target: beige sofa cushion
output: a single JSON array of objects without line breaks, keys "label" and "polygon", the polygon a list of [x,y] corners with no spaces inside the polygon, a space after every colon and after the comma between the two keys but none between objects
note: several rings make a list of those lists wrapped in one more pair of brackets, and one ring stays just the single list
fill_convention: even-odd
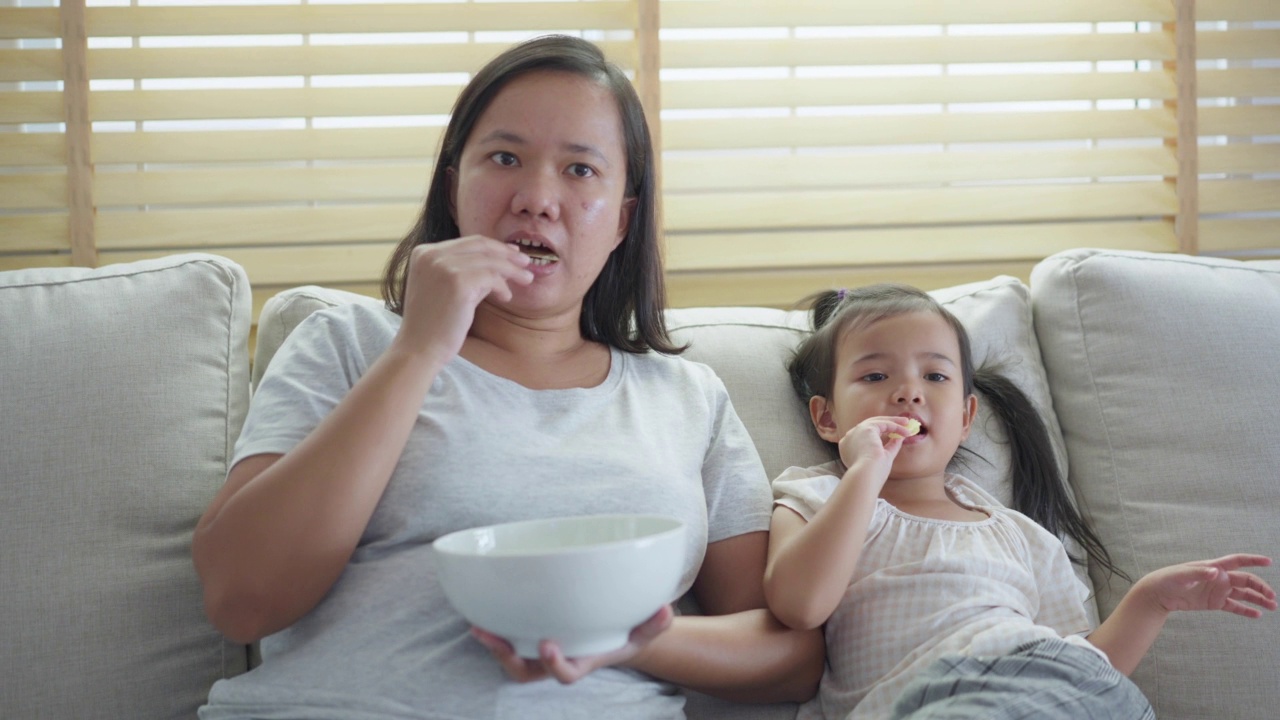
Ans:
[{"label": "beige sofa cushion", "polygon": [[248,400],[247,340],[252,307],[247,279],[240,266],[210,255],[186,255],[96,269],[42,269],[0,273],[0,408],[0,588],[0,647],[5,658],[0,686],[0,718],[192,718],[214,681],[245,670],[246,648],[225,642],[205,619],[189,548],[194,525],[224,479],[231,447],[240,430]]},{"label": "beige sofa cushion", "polygon": [[[736,409],[752,435],[770,478],[791,465],[811,465],[831,460],[830,450],[812,431],[805,404],[794,395],[784,367],[791,353],[808,329],[806,313],[758,307],[672,309],[666,313],[673,340],[690,345],[683,357],[710,365],[726,383]],[[1003,276],[991,280],[938,290],[933,293],[969,329],[976,364],[1003,363],[1010,378],[1026,392],[1044,416],[1062,468],[1066,467],[1065,447],[1058,427],[1032,323],[1029,289],[1015,278]],[[314,310],[350,302],[381,304],[380,299],[313,285],[285,290],[267,301],[260,316],[253,375],[255,385],[286,336]],[[1007,481],[1009,461],[1002,449],[1004,437],[997,424],[980,411],[980,420],[966,445],[984,459],[971,460],[964,472],[1006,503],[1011,495]]]},{"label": "beige sofa cushion", "polygon": [[[1077,250],[1053,256],[1035,267],[1031,282],[1036,328],[1071,460],[1070,481],[1115,560],[1135,578],[1168,564],[1237,552],[1280,553],[1280,442],[1276,442],[1280,381],[1280,262],[1257,263],[1128,252]],[[1172,616],[1159,640],[1134,677],[1163,719],[1275,717],[1280,708],[1280,681],[1277,677],[1280,616],[1253,622],[1220,613],[1183,613]],[[1098,577],[1103,615],[1112,610],[1127,584]],[[1279,587],[1275,569],[1259,572]]]}]

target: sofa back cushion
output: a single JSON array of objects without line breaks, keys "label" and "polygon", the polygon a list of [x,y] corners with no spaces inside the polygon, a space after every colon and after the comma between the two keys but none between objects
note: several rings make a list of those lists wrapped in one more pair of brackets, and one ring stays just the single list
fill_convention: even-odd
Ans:
[{"label": "sofa back cushion", "polygon": [[[808,466],[833,459],[832,450],[813,432],[805,402],[794,396],[785,367],[798,342],[809,332],[807,312],[757,307],[709,308],[673,308],[666,313],[668,327],[675,343],[690,345],[682,357],[710,365],[724,381],[735,407],[752,436],[770,478],[792,465]],[[1029,289],[1016,278],[1003,276],[987,281],[936,290],[932,294],[964,323],[970,334],[976,365],[999,364],[1040,410],[1065,474],[1066,450],[1055,416],[1032,322]],[[285,338],[304,319],[315,310],[351,302],[381,304],[376,298],[314,285],[284,290],[268,300],[260,314],[253,374],[255,386]],[[1004,449],[1004,434],[991,414],[980,408],[979,419],[966,445],[975,455],[961,471],[1006,503],[1011,496],[1008,480],[1009,460]]]},{"label": "sofa back cushion", "polygon": [[[1055,255],[1035,267],[1031,283],[1035,321],[1058,415],[1071,458],[1070,482],[1114,559],[1133,578],[1170,564],[1242,551],[1275,555],[1280,547],[1280,442],[1276,441],[1280,376],[1280,265],[1130,252],[1078,250]],[[1280,642],[1280,616],[1253,622],[1220,613],[1176,613],[1159,639],[1134,676],[1162,719],[1274,717],[1280,704],[1275,658]],[[1129,585],[1117,578],[1094,577],[1103,614],[1110,613]],[[1258,573],[1279,587],[1276,570],[1269,568]]]},{"label": "sofa back cushion", "polygon": [[249,286],[242,268],[224,259],[207,255],[186,255],[94,269],[39,269],[0,273],[0,494],[0,644],[5,659],[0,691],[0,718],[192,718],[214,681],[245,670],[246,647],[227,643],[206,620],[189,549],[194,525],[224,479],[232,445],[240,430],[248,402],[247,342],[251,312]]}]

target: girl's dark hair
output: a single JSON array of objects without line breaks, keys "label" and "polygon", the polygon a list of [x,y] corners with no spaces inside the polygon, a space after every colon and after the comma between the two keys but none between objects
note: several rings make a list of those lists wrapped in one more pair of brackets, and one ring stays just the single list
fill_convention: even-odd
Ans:
[{"label": "girl's dark hair", "polygon": [[539,71],[568,73],[593,79],[609,90],[615,98],[621,120],[627,163],[625,198],[634,202],[625,238],[612,253],[583,300],[580,327],[582,337],[637,354],[651,350],[676,355],[686,348],[674,345],[668,335],[663,314],[666,301],[655,210],[655,161],[651,138],[641,102],[628,78],[591,42],[570,36],[550,35],[523,42],[503,52],[481,69],[460,93],[443,136],[423,208],[417,222],[391,255],[382,283],[382,294],[389,310],[402,314],[409,261],[415,246],[457,238],[461,234],[450,211],[448,172],[455,169],[468,139],[480,117],[500,91],[519,76]]},{"label": "girl's dark hair", "polygon": [[[881,284],[856,289],[821,292],[806,299],[812,306],[813,332],[799,346],[787,367],[795,393],[806,402],[815,395],[830,399],[834,392],[837,345],[846,332],[867,327],[880,320],[908,313],[922,312],[935,314],[945,320],[955,332],[959,346],[963,391],[966,397],[976,392],[981,393],[1002,421],[1008,437],[1012,466],[1013,507],[1055,535],[1072,537],[1084,549],[1088,560],[1109,573],[1129,579],[1112,560],[1107,550],[1069,499],[1044,420],[1024,392],[994,368],[974,368],[970,339],[962,322],[927,293],[909,285]],[[1073,557],[1074,562],[1083,563],[1086,559]]]}]

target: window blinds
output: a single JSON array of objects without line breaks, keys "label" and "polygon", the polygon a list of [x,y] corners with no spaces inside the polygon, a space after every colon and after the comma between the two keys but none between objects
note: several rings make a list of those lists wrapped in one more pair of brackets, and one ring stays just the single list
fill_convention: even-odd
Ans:
[{"label": "window blinds", "polygon": [[247,267],[259,303],[283,287],[316,283],[373,293],[389,251],[414,220],[448,109],[471,71],[515,40],[555,31],[584,35],[635,75],[661,142],[668,270],[673,304],[790,304],[817,288],[890,279],[937,287],[1004,273],[1026,277],[1033,262],[1062,248],[1089,246],[1250,256],[1280,256],[1280,0],[1108,0],[1032,3],[1015,0],[818,2],[811,0],[589,0],[578,2],[214,2],[210,0],[68,0],[59,6],[0,7],[0,269],[55,264],[102,264],[189,250],[222,253]]}]

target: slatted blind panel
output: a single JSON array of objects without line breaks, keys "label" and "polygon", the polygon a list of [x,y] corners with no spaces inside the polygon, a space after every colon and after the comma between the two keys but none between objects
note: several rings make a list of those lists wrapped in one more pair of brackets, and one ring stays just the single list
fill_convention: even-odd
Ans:
[{"label": "slatted blind panel", "polygon": [[1236,0],[1201,0],[1197,4],[1196,52],[1198,59],[1197,83],[1200,100],[1199,128],[1200,218],[1200,249],[1202,253],[1236,257],[1280,258],[1280,2],[1274,0],[1247,2]]},{"label": "slatted blind panel", "polygon": [[1077,0],[1037,4],[1014,0],[830,2],[815,0],[599,0],[343,2],[288,0],[102,0],[0,0],[0,30],[0,269],[38,265],[107,263],[194,249],[223,253],[248,267],[259,301],[285,286],[314,282],[373,293],[388,251],[415,218],[448,109],[472,71],[515,40],[552,30],[583,34],[634,73],[650,112],[664,111],[654,133],[663,149],[663,201],[672,304],[789,304],[816,287],[894,279],[935,287],[1007,273],[1025,277],[1035,261],[1059,249],[1084,246],[1280,257],[1280,0]]},{"label": "slatted blind panel", "polygon": [[1177,175],[1178,91],[1173,3],[1148,0],[1036,3],[1013,0],[830,3],[805,0],[665,0],[662,4],[664,176],[670,271],[677,302],[787,304],[821,287],[893,278],[936,287],[1009,273],[1026,278],[1033,263],[1054,251],[1085,245],[1160,251],[1176,250]]},{"label": "slatted blind panel", "polygon": [[[0,251],[0,270],[31,265],[69,264],[71,246],[69,216],[68,136],[63,121],[66,114],[60,91],[65,70],[64,57],[58,46],[63,30],[57,9],[17,9],[0,7]],[[20,122],[47,122],[39,134],[19,134]]]},{"label": "slatted blind panel", "polygon": [[[637,66],[636,0],[351,3],[92,0],[82,13],[87,35],[87,112],[92,121],[92,234],[100,264],[193,250],[219,253],[244,264],[259,302],[282,288],[312,282],[374,293],[391,250],[417,217],[443,127],[458,93],[476,69],[518,40],[550,32],[578,34],[598,42],[612,59],[631,71]],[[0,243],[5,267],[69,263],[63,48],[52,47],[63,31],[65,7],[0,9],[0,32],[10,41],[0,56],[0,119],[8,132],[0,133]]]}]

